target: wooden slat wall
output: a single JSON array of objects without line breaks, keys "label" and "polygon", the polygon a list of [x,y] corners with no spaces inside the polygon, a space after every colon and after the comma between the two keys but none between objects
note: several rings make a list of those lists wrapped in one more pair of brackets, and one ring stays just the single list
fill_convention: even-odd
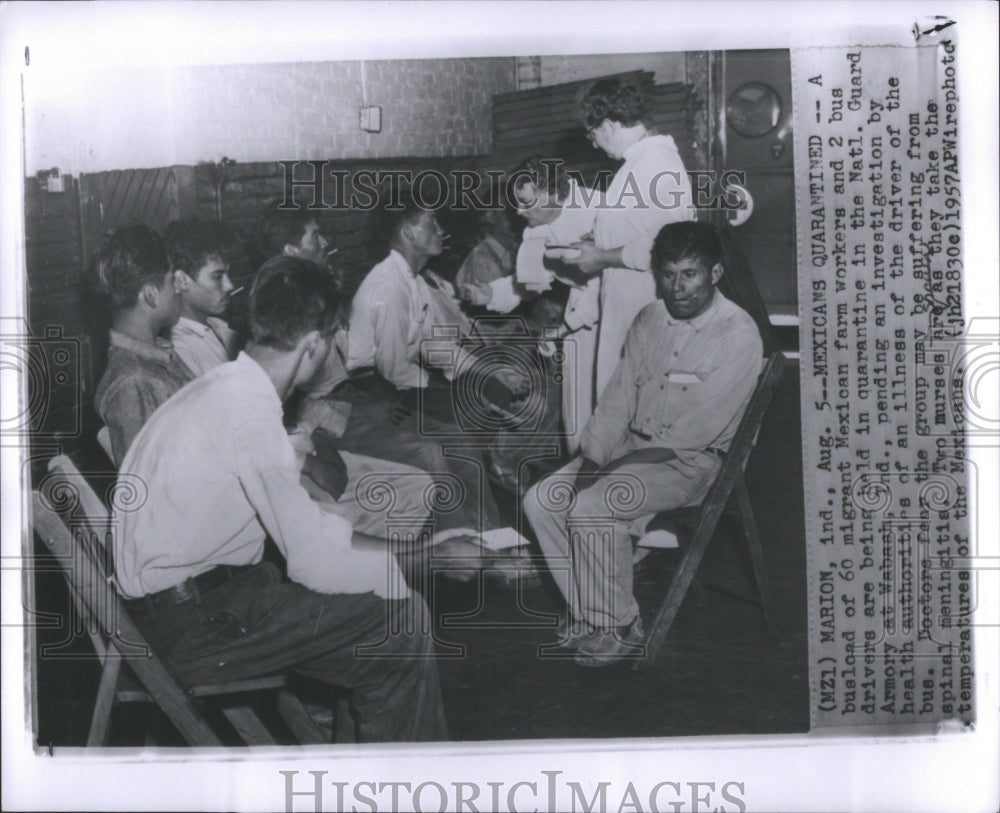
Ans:
[{"label": "wooden slat wall", "polygon": [[194,216],[194,194],[193,167],[175,166],[152,169],[120,170],[80,175],[80,190],[82,210],[84,252],[89,256],[102,234],[124,223],[142,221],[159,230],[173,219]]},{"label": "wooden slat wall", "polygon": [[[586,136],[579,118],[579,99],[595,79],[580,81],[494,96],[494,161],[499,168],[510,170],[525,158],[533,154],[563,159],[568,169],[580,171],[587,183],[603,187],[618,164],[592,145]],[[659,132],[673,136],[686,166],[693,167],[694,152],[693,117],[699,103],[691,86],[681,83],[655,85],[652,72],[635,71],[615,75],[621,82],[635,84],[647,98],[647,123]]]},{"label": "wooden slat wall", "polygon": [[[217,195],[219,167],[207,164],[190,167],[178,166],[144,170],[121,170],[64,178],[65,193],[43,192],[36,178],[26,178],[26,225],[30,323],[34,336],[45,336],[46,327],[58,327],[71,341],[74,354],[72,375],[57,386],[47,385],[46,432],[69,453],[83,447],[88,454],[94,449],[98,421],[92,405],[94,390],[106,364],[108,318],[107,307],[94,296],[87,273],[88,260],[101,234],[125,222],[142,221],[160,230],[172,219],[196,216],[215,221],[220,210]],[[254,223],[269,203],[283,196],[284,171],[276,161],[228,166],[221,190],[221,216],[249,239]],[[317,220],[338,251],[333,260],[346,273],[349,293],[371,268],[369,212],[336,207],[316,211]],[[348,171],[347,196],[354,191],[351,181],[358,170],[388,171],[409,170],[413,175],[430,169],[447,175],[454,169],[482,171],[489,162],[482,156],[454,158],[402,158],[329,161],[328,170]],[[441,220],[451,235],[449,250],[433,264],[445,277],[453,274],[476,239],[474,212],[456,217],[442,211]],[[250,287],[259,259],[248,244],[244,256],[233,265],[234,284]],[[239,329],[247,301],[238,297],[229,316]],[[327,203],[336,203],[333,181],[328,186]]]}]

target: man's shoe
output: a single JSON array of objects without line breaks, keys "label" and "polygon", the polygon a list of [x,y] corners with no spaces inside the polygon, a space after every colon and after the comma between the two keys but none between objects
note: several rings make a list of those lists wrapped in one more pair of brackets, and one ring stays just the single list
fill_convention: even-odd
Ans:
[{"label": "man's shoe", "polygon": [[594,627],[584,620],[580,619],[575,619],[567,612],[560,620],[555,631],[555,642],[546,646],[546,649],[552,650],[569,651],[577,649],[581,644],[594,634]]},{"label": "man's shoe", "polygon": [[640,616],[629,625],[595,632],[579,645],[574,662],[582,666],[597,667],[614,664],[626,659],[635,659],[644,655],[645,650],[642,644],[645,636]]}]

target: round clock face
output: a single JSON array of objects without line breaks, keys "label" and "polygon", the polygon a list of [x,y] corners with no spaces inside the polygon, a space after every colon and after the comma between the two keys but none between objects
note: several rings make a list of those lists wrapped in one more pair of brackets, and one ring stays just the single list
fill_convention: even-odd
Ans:
[{"label": "round clock face", "polygon": [[781,118],[782,108],[780,97],[775,90],[765,83],[753,81],[743,84],[731,93],[726,103],[726,116],[729,124],[738,134],[752,138],[761,137],[772,131],[778,124]]}]

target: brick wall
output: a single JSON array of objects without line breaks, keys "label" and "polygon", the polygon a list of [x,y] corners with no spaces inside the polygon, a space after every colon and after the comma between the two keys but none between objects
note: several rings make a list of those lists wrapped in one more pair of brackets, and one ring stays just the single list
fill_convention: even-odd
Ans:
[{"label": "brick wall", "polygon": [[[315,215],[320,228],[337,252],[332,261],[345,275],[349,291],[377,260],[370,252],[371,216],[367,211],[343,206],[355,195],[354,176],[360,170],[385,173],[406,170],[412,178],[425,171],[434,171],[450,181],[454,170],[480,172],[490,162],[485,156],[328,160],[321,198],[328,208],[316,210]],[[201,164],[194,168],[196,216],[208,220],[220,219],[237,227],[247,239],[248,255],[232,269],[234,284],[249,286],[258,260],[249,241],[255,223],[268,205],[283,197],[285,189],[285,169],[275,161],[228,165]],[[451,236],[448,251],[434,262],[434,269],[447,277],[453,274],[476,238],[475,216],[471,213],[450,213],[446,208],[438,213],[442,224]],[[295,189],[295,198],[301,205],[313,202],[313,190],[309,187]],[[313,178],[313,166],[303,163],[294,170],[297,180]],[[436,187],[431,182],[424,188],[427,195],[435,195]],[[335,181],[333,173],[347,173],[341,185]],[[482,200],[488,196],[484,186],[475,192]],[[454,190],[451,186],[447,200],[454,201]],[[345,199],[337,200],[341,192]]]},{"label": "brick wall", "polygon": [[71,453],[87,443],[86,435],[93,422],[92,391],[90,384],[95,366],[103,352],[103,334],[107,326],[85,280],[81,247],[79,193],[75,180],[65,175],[63,192],[46,192],[35,178],[25,178],[25,213],[26,263],[28,270],[28,317],[31,340],[28,344],[33,359],[32,374],[25,377],[32,417],[32,435],[36,449],[57,447]]}]

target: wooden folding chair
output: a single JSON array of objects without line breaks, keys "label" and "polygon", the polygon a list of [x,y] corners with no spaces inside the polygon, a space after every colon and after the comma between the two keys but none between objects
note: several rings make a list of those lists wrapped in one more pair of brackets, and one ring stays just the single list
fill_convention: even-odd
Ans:
[{"label": "wooden folding chair", "polygon": [[652,664],[670,629],[695,576],[706,549],[731,498],[735,497],[765,623],[770,627],[771,597],[764,566],[763,554],[744,475],[746,464],[755,443],[762,421],[785,366],[785,357],[776,351],[769,356],[726,455],[722,466],[700,506],[661,512],[652,522],[694,515],[696,519],[693,533],[676,572],[651,624],[645,641],[645,657],[635,661],[632,666],[635,671]]},{"label": "wooden folding chair", "polygon": [[111,518],[105,506],[66,456],[59,456],[50,461],[48,475],[33,494],[33,528],[62,568],[75,606],[97,652],[102,671],[87,741],[88,746],[106,744],[112,710],[118,703],[142,702],[157,704],[187,743],[195,747],[223,744],[195,699],[213,697],[231,726],[247,745],[275,744],[273,736],[247,702],[249,693],[276,690],[278,713],[301,744],[316,744],[328,741],[287,685],[286,674],[215,684],[182,686],[152,651],[127,612],[112,582],[105,539],[111,534]]}]

